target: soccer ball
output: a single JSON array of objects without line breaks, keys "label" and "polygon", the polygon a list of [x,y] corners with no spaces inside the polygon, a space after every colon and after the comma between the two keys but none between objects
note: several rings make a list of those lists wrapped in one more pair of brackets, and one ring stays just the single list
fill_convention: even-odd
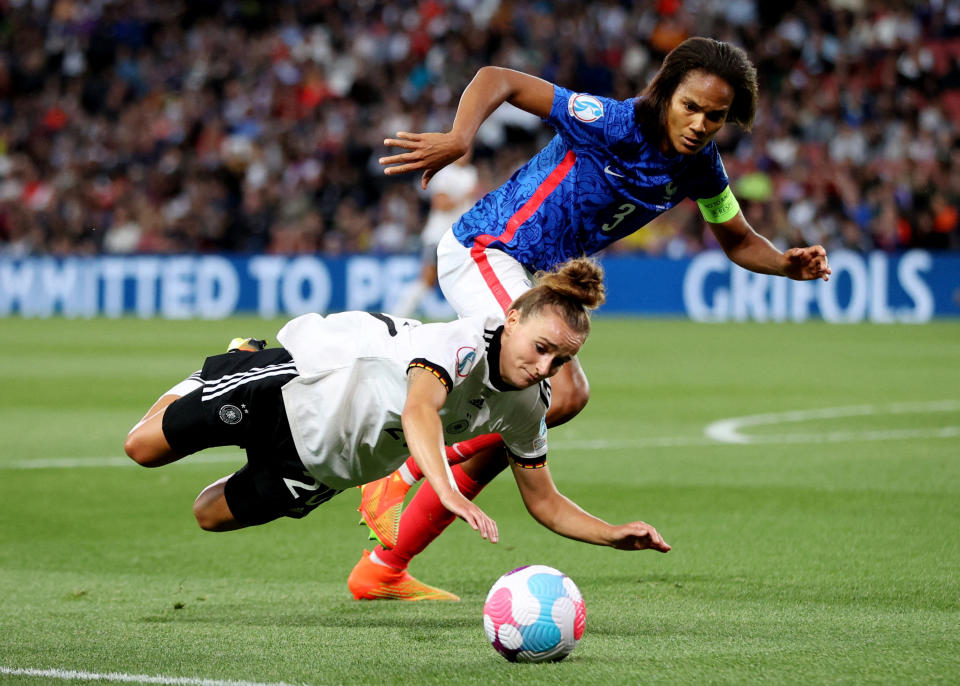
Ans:
[{"label": "soccer ball", "polygon": [[537,662],[562,660],[573,650],[584,632],[586,619],[585,605],[580,591],[571,579],[554,568],[542,565],[531,565],[518,568],[500,577],[488,593],[483,610],[483,623],[486,636],[496,650],[508,660],[514,662]]}]

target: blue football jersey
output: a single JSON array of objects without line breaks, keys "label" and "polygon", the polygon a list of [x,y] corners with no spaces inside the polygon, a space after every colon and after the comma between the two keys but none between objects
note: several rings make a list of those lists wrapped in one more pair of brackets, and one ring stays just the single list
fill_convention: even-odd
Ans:
[{"label": "blue football jersey", "polygon": [[580,93],[554,86],[554,99],[548,123],[558,132],[551,142],[501,186],[484,197],[453,226],[455,236],[465,246],[481,245],[503,250],[530,270],[549,269],[573,257],[594,254],[618,239],[636,231],[686,198],[701,199],[713,198],[725,190],[729,183],[714,141],[694,155],[664,155],[655,142],[645,140],[635,119],[635,99],[621,101]]}]

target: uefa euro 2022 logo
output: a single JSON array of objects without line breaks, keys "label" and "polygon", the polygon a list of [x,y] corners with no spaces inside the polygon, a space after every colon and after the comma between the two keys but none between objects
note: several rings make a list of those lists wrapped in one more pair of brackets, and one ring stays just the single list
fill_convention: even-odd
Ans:
[{"label": "uefa euro 2022 logo", "polygon": [[603,117],[603,107],[601,102],[596,97],[586,94],[573,94],[568,101],[568,113],[573,117],[585,123],[592,123]]}]

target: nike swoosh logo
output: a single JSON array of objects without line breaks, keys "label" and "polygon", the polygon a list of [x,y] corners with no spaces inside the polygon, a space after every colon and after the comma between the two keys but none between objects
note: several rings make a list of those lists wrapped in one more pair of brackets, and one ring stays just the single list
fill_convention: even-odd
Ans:
[{"label": "nike swoosh logo", "polygon": [[604,172],[610,175],[622,178],[625,178],[624,175],[618,173],[611,170],[608,164],[604,169]]}]

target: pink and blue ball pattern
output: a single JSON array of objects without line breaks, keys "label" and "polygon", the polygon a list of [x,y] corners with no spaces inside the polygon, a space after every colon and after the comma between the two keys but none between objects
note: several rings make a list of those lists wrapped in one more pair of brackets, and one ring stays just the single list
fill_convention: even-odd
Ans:
[{"label": "pink and blue ball pattern", "polygon": [[557,570],[543,565],[533,565],[518,568],[502,576],[489,591],[484,608],[484,628],[488,639],[496,650],[508,660],[515,662],[561,661],[573,650],[584,632],[586,617],[585,606],[581,593],[572,580]]}]

